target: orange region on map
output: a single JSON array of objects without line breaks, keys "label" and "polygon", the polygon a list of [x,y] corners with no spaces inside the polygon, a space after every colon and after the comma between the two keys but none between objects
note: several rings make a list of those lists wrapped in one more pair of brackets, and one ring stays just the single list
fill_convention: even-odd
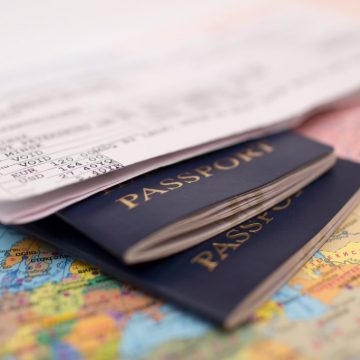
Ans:
[{"label": "orange region on map", "polygon": [[39,254],[39,242],[31,238],[25,238],[17,243],[9,250],[8,255],[5,259],[2,265],[3,268],[9,268],[15,265],[21,263],[25,259],[31,259],[35,255]]}]

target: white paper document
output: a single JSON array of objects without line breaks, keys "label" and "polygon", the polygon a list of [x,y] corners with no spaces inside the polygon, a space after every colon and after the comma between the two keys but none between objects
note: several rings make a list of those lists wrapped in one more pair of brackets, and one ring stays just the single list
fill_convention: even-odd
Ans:
[{"label": "white paper document", "polygon": [[0,125],[0,222],[17,223],[38,219],[103,189],[155,168],[247,139],[284,129],[299,122],[312,111],[347,97],[360,89],[360,28],[351,22],[311,7],[292,5],[282,7],[257,5],[240,8],[238,13],[219,24],[219,14],[209,14],[203,27],[206,31],[199,38],[190,27],[178,29],[184,33],[181,41],[172,41],[172,34],[158,34],[158,38],[150,38],[142,50],[123,52],[114,50],[105,57],[97,56],[59,66],[54,70],[35,71],[17,76],[0,76]]}]

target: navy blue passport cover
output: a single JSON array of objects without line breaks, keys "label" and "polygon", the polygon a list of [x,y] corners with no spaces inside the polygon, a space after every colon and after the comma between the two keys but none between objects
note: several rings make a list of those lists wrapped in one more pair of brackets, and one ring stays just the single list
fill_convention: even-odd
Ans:
[{"label": "navy blue passport cover", "polygon": [[98,194],[57,213],[61,218],[115,255],[121,258],[129,248],[154,232],[196,211],[225,200],[261,187],[332,152],[332,148],[290,132],[286,132],[281,134],[270,136],[257,141],[252,141],[201,156],[167,167],[152,172],[134,179],[128,183]]},{"label": "navy blue passport cover", "polygon": [[[301,194],[294,195],[288,200],[284,201],[277,206],[237,227],[183,252],[164,259],[144,264],[129,266],[124,264],[95,243],[55,216],[21,226],[27,233],[34,234],[73,255],[98,266],[109,274],[123,281],[129,282],[148,292],[205,316],[217,323],[222,324],[235,307],[261,283],[265,278],[269,276],[292,255],[299,250],[321,230],[339,211],[350,199],[360,187],[360,165],[339,159],[335,167],[303,190]],[[205,252],[210,253],[215,267],[211,269],[193,260]],[[238,239],[242,245],[235,249],[228,248],[221,254],[215,249],[214,244],[235,244]]]}]

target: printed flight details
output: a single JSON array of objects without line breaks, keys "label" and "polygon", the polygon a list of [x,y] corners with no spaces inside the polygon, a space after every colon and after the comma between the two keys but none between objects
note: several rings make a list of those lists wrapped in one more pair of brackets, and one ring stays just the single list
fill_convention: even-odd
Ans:
[{"label": "printed flight details", "polygon": [[[200,42],[190,40],[170,49],[165,47],[126,60],[126,55],[120,62],[81,72],[73,71],[67,76],[9,88],[3,83],[0,88],[0,202],[10,203],[42,195],[91,178],[99,177],[99,181],[90,188],[83,187],[80,194],[74,190],[68,195],[65,190],[58,196],[53,194],[51,200],[43,197],[40,205],[36,203],[30,218],[45,210],[49,213],[105,188],[103,175],[117,170],[118,178],[114,174],[106,187],[132,177],[127,172],[130,165],[137,164],[136,175],[158,167],[247,139],[294,125],[308,112],[353,92],[360,87],[360,27],[307,6],[288,6],[279,14],[276,8],[258,13],[255,17],[214,35],[210,29],[208,38]],[[10,210],[14,213],[21,211],[14,207]],[[167,156],[167,160],[162,162],[162,156]]]}]

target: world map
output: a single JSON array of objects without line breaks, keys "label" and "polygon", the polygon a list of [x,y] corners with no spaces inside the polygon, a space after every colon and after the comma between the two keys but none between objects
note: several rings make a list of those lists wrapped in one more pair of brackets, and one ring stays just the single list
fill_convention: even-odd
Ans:
[{"label": "world map", "polygon": [[146,295],[105,275],[97,268],[82,262],[43,243],[4,226],[0,227],[0,340],[0,359],[11,359],[185,359],[360,359],[360,234],[360,205],[323,247],[306,263],[302,269],[267,302],[258,309],[249,323],[232,332],[225,332],[205,321]]}]

